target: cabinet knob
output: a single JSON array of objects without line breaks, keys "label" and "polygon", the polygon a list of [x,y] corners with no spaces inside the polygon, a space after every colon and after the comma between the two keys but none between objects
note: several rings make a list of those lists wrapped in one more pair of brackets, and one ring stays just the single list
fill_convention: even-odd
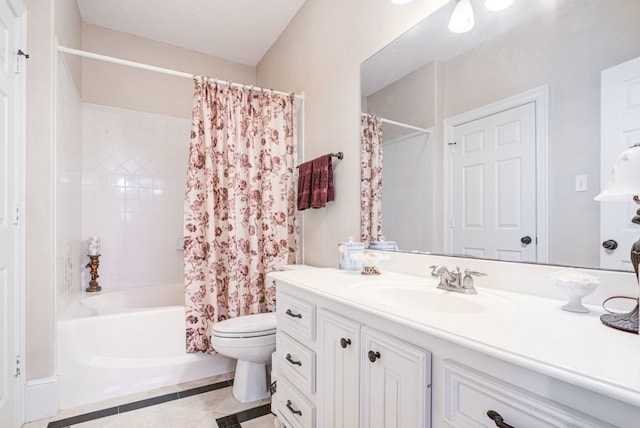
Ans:
[{"label": "cabinet knob", "polygon": [[343,349],[345,349],[352,343],[350,339],[345,338],[341,338],[340,340],[340,344]]},{"label": "cabinet knob", "polygon": [[302,412],[299,410],[295,410],[292,405],[292,402],[289,400],[287,400],[286,406],[291,412],[292,413],[298,415],[298,416],[302,416]]},{"label": "cabinet knob", "polygon": [[292,355],[288,353],[285,358],[290,364],[295,365],[302,366],[302,365],[301,361],[297,361],[293,360]]},{"label": "cabinet knob", "polygon": [[287,313],[285,314],[291,317],[298,318],[300,318],[301,320],[302,316],[301,314],[295,314],[290,310],[292,309],[287,309],[285,313]]},{"label": "cabinet knob", "polygon": [[379,352],[375,352],[370,350],[368,353],[368,358],[372,363],[374,362],[381,357],[380,353]]},{"label": "cabinet knob", "polygon": [[532,240],[533,239],[529,236],[523,236],[520,240],[521,243],[525,245],[527,245],[531,244]]},{"label": "cabinet knob", "polygon": [[602,243],[602,247],[606,249],[607,250],[613,251],[614,250],[618,247],[618,243],[614,240],[610,239],[608,240],[607,240]]},{"label": "cabinet knob", "polygon": [[504,422],[503,418],[500,414],[493,410],[488,410],[487,415],[490,419],[494,421],[495,425],[500,428],[516,428]]}]

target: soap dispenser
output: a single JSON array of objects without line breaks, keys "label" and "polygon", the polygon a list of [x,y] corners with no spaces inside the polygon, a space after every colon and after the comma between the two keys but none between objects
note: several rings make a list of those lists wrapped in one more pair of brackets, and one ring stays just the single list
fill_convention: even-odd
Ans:
[{"label": "soap dispenser", "polygon": [[338,244],[339,262],[339,269],[344,270],[361,270],[363,265],[362,256],[364,253],[364,243],[354,241],[353,236],[350,236],[348,242],[341,242]]}]

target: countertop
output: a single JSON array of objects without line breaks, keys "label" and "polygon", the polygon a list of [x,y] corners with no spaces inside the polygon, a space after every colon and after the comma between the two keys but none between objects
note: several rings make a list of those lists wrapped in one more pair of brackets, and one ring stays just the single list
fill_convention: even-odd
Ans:
[{"label": "countertop", "polygon": [[[371,313],[411,328],[500,359],[640,407],[640,336],[620,331],[602,325],[598,317],[604,312],[600,307],[588,306],[590,313],[574,313],[560,310],[565,301],[475,286],[479,294],[468,295],[436,289],[438,279],[387,272],[373,276],[362,276],[359,272],[343,271],[332,268],[318,268],[310,270],[287,271],[270,273],[270,277],[326,298],[351,305],[359,310]],[[441,302],[449,296],[459,304],[470,309],[471,313],[442,312],[428,303],[429,296],[438,295],[434,300]],[[366,296],[376,294],[379,289],[386,286],[399,289],[388,299],[377,299]],[[430,289],[421,303],[422,296],[413,292],[423,287]],[[403,298],[412,300],[401,304]]]}]

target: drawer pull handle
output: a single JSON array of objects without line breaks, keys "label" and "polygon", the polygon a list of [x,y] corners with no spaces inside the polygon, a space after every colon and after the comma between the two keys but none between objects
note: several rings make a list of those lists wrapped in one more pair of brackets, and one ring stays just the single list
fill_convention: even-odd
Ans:
[{"label": "drawer pull handle", "polygon": [[514,428],[513,426],[508,424],[504,422],[504,420],[500,414],[495,411],[491,410],[487,411],[487,415],[490,419],[494,421],[495,425],[500,428]]},{"label": "drawer pull handle", "polygon": [[290,310],[292,309],[287,309],[285,313],[291,317],[296,318],[302,318],[302,315],[300,314],[295,314]]},{"label": "drawer pull handle", "polygon": [[381,357],[380,353],[379,352],[369,351],[368,354],[368,358],[372,363],[374,362]]},{"label": "drawer pull handle", "polygon": [[302,365],[301,361],[297,361],[293,360],[291,354],[287,354],[286,357],[286,359],[290,364],[295,365],[302,366]]},{"label": "drawer pull handle", "polygon": [[291,412],[291,413],[295,414],[299,416],[302,416],[302,412],[299,410],[294,410],[294,408],[292,406],[292,402],[289,400],[287,400],[287,402],[286,406]]},{"label": "drawer pull handle", "polygon": [[343,349],[345,349],[352,343],[350,339],[345,338],[341,338],[340,340],[340,344]]}]

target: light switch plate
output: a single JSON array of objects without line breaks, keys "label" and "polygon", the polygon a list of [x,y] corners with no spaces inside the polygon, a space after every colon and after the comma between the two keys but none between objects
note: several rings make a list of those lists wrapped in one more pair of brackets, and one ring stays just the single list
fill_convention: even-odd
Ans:
[{"label": "light switch plate", "polygon": [[587,175],[576,175],[575,180],[575,191],[578,192],[586,192],[587,190]]}]

